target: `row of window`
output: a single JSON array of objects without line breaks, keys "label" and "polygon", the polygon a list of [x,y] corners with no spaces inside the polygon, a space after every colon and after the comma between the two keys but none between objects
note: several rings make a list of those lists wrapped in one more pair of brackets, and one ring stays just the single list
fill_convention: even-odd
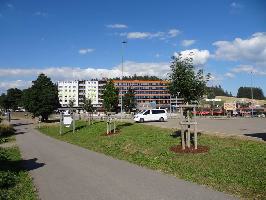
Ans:
[{"label": "row of window", "polygon": [[115,86],[164,86],[167,84],[163,83],[115,83]]}]

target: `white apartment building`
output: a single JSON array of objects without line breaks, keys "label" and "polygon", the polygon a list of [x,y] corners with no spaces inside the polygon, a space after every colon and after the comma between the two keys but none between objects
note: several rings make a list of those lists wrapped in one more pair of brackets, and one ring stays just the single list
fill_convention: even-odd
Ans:
[{"label": "white apartment building", "polygon": [[58,81],[57,86],[58,84],[58,91],[59,101],[62,107],[68,107],[71,100],[74,101],[74,107],[80,107],[84,104],[83,103],[84,96],[89,99],[91,99],[92,103],[94,107],[101,107],[102,102],[99,102],[99,81],[94,80],[88,81],[90,80],[84,80],[80,81],[76,80],[77,81]]},{"label": "white apartment building", "polygon": [[79,81],[58,81],[57,86],[58,84],[58,93],[59,101],[62,107],[66,107],[70,104],[69,103],[71,100],[74,101],[74,106],[77,107],[78,107],[79,101],[78,102],[79,92]]}]

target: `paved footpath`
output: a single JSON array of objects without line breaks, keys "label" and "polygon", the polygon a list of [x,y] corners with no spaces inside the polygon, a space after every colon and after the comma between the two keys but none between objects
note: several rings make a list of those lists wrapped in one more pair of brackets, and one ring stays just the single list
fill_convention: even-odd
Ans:
[{"label": "paved footpath", "polygon": [[224,193],[214,191],[205,187],[166,175],[159,172],[140,167],[130,163],[112,158],[83,148],[57,140],[42,134],[33,129],[32,125],[28,124],[24,121],[17,120],[13,122],[17,131],[17,143],[20,148],[24,160],[27,160],[27,167],[30,171],[39,194],[40,199],[45,200],[140,200],[190,200],[194,199],[201,200],[236,199]]}]

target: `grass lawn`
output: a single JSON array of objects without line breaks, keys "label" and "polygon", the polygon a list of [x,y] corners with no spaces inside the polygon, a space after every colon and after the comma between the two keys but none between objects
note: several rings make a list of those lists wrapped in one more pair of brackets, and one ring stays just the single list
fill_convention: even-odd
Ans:
[{"label": "grass lawn", "polygon": [[[8,148],[4,148],[0,147],[0,200],[31,200],[38,199],[30,177],[27,171],[23,170],[21,167],[21,158],[19,150],[17,147]],[[8,135],[10,136],[1,136],[0,138],[3,143],[11,140],[15,140],[14,136]]]},{"label": "grass lawn", "polygon": [[64,128],[64,134],[60,136],[58,125],[46,126],[40,127],[40,131],[52,137],[92,150],[106,154],[119,159],[126,160],[133,163],[170,174],[180,178],[208,186],[216,190],[221,191],[245,198],[252,199],[266,199],[266,147],[265,143],[253,141],[249,141],[232,138],[220,138],[213,136],[203,135],[199,137],[199,144],[209,146],[211,150],[207,153],[197,154],[176,154],[170,151],[169,148],[180,143],[180,138],[170,136],[173,131],[169,129],[164,129],[152,126],[140,124],[123,123],[119,125],[120,133],[116,135],[108,136],[103,136],[106,130],[106,122],[97,122],[90,126],[86,126],[84,122],[77,122],[78,131],[74,134],[69,128]]}]

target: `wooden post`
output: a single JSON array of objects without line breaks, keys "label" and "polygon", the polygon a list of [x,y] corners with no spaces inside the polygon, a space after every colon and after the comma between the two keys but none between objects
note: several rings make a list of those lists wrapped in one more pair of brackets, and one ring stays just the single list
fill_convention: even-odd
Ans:
[{"label": "wooden post", "polygon": [[108,119],[107,122],[107,131],[106,133],[108,136],[109,132],[109,128]]},{"label": "wooden post", "polygon": [[197,124],[195,124],[194,127],[194,144],[196,150],[198,145],[197,134]]},{"label": "wooden post", "polygon": [[[197,148],[198,141],[197,138],[197,122],[196,124],[195,122],[194,129],[194,146],[196,150]],[[193,108],[194,114],[194,121],[196,122],[196,108],[195,107]]]},{"label": "wooden post", "polygon": [[190,112],[188,111],[187,110],[187,115],[188,123],[187,128],[188,126],[187,131],[187,147],[190,148],[190,123],[189,125],[190,119],[190,114],[189,116]]},{"label": "wooden post", "polygon": [[185,148],[185,142],[184,129],[183,125],[181,125],[181,141],[183,151]]},{"label": "wooden post", "polygon": [[63,114],[64,113],[60,112],[60,132],[59,132],[61,136],[62,134],[62,125],[63,121],[62,123],[63,119]]},{"label": "wooden post", "polygon": [[74,111],[72,115],[73,119],[73,135],[75,132],[75,116]]},{"label": "wooden post", "polygon": [[114,120],[114,134],[116,131],[116,125]]}]

